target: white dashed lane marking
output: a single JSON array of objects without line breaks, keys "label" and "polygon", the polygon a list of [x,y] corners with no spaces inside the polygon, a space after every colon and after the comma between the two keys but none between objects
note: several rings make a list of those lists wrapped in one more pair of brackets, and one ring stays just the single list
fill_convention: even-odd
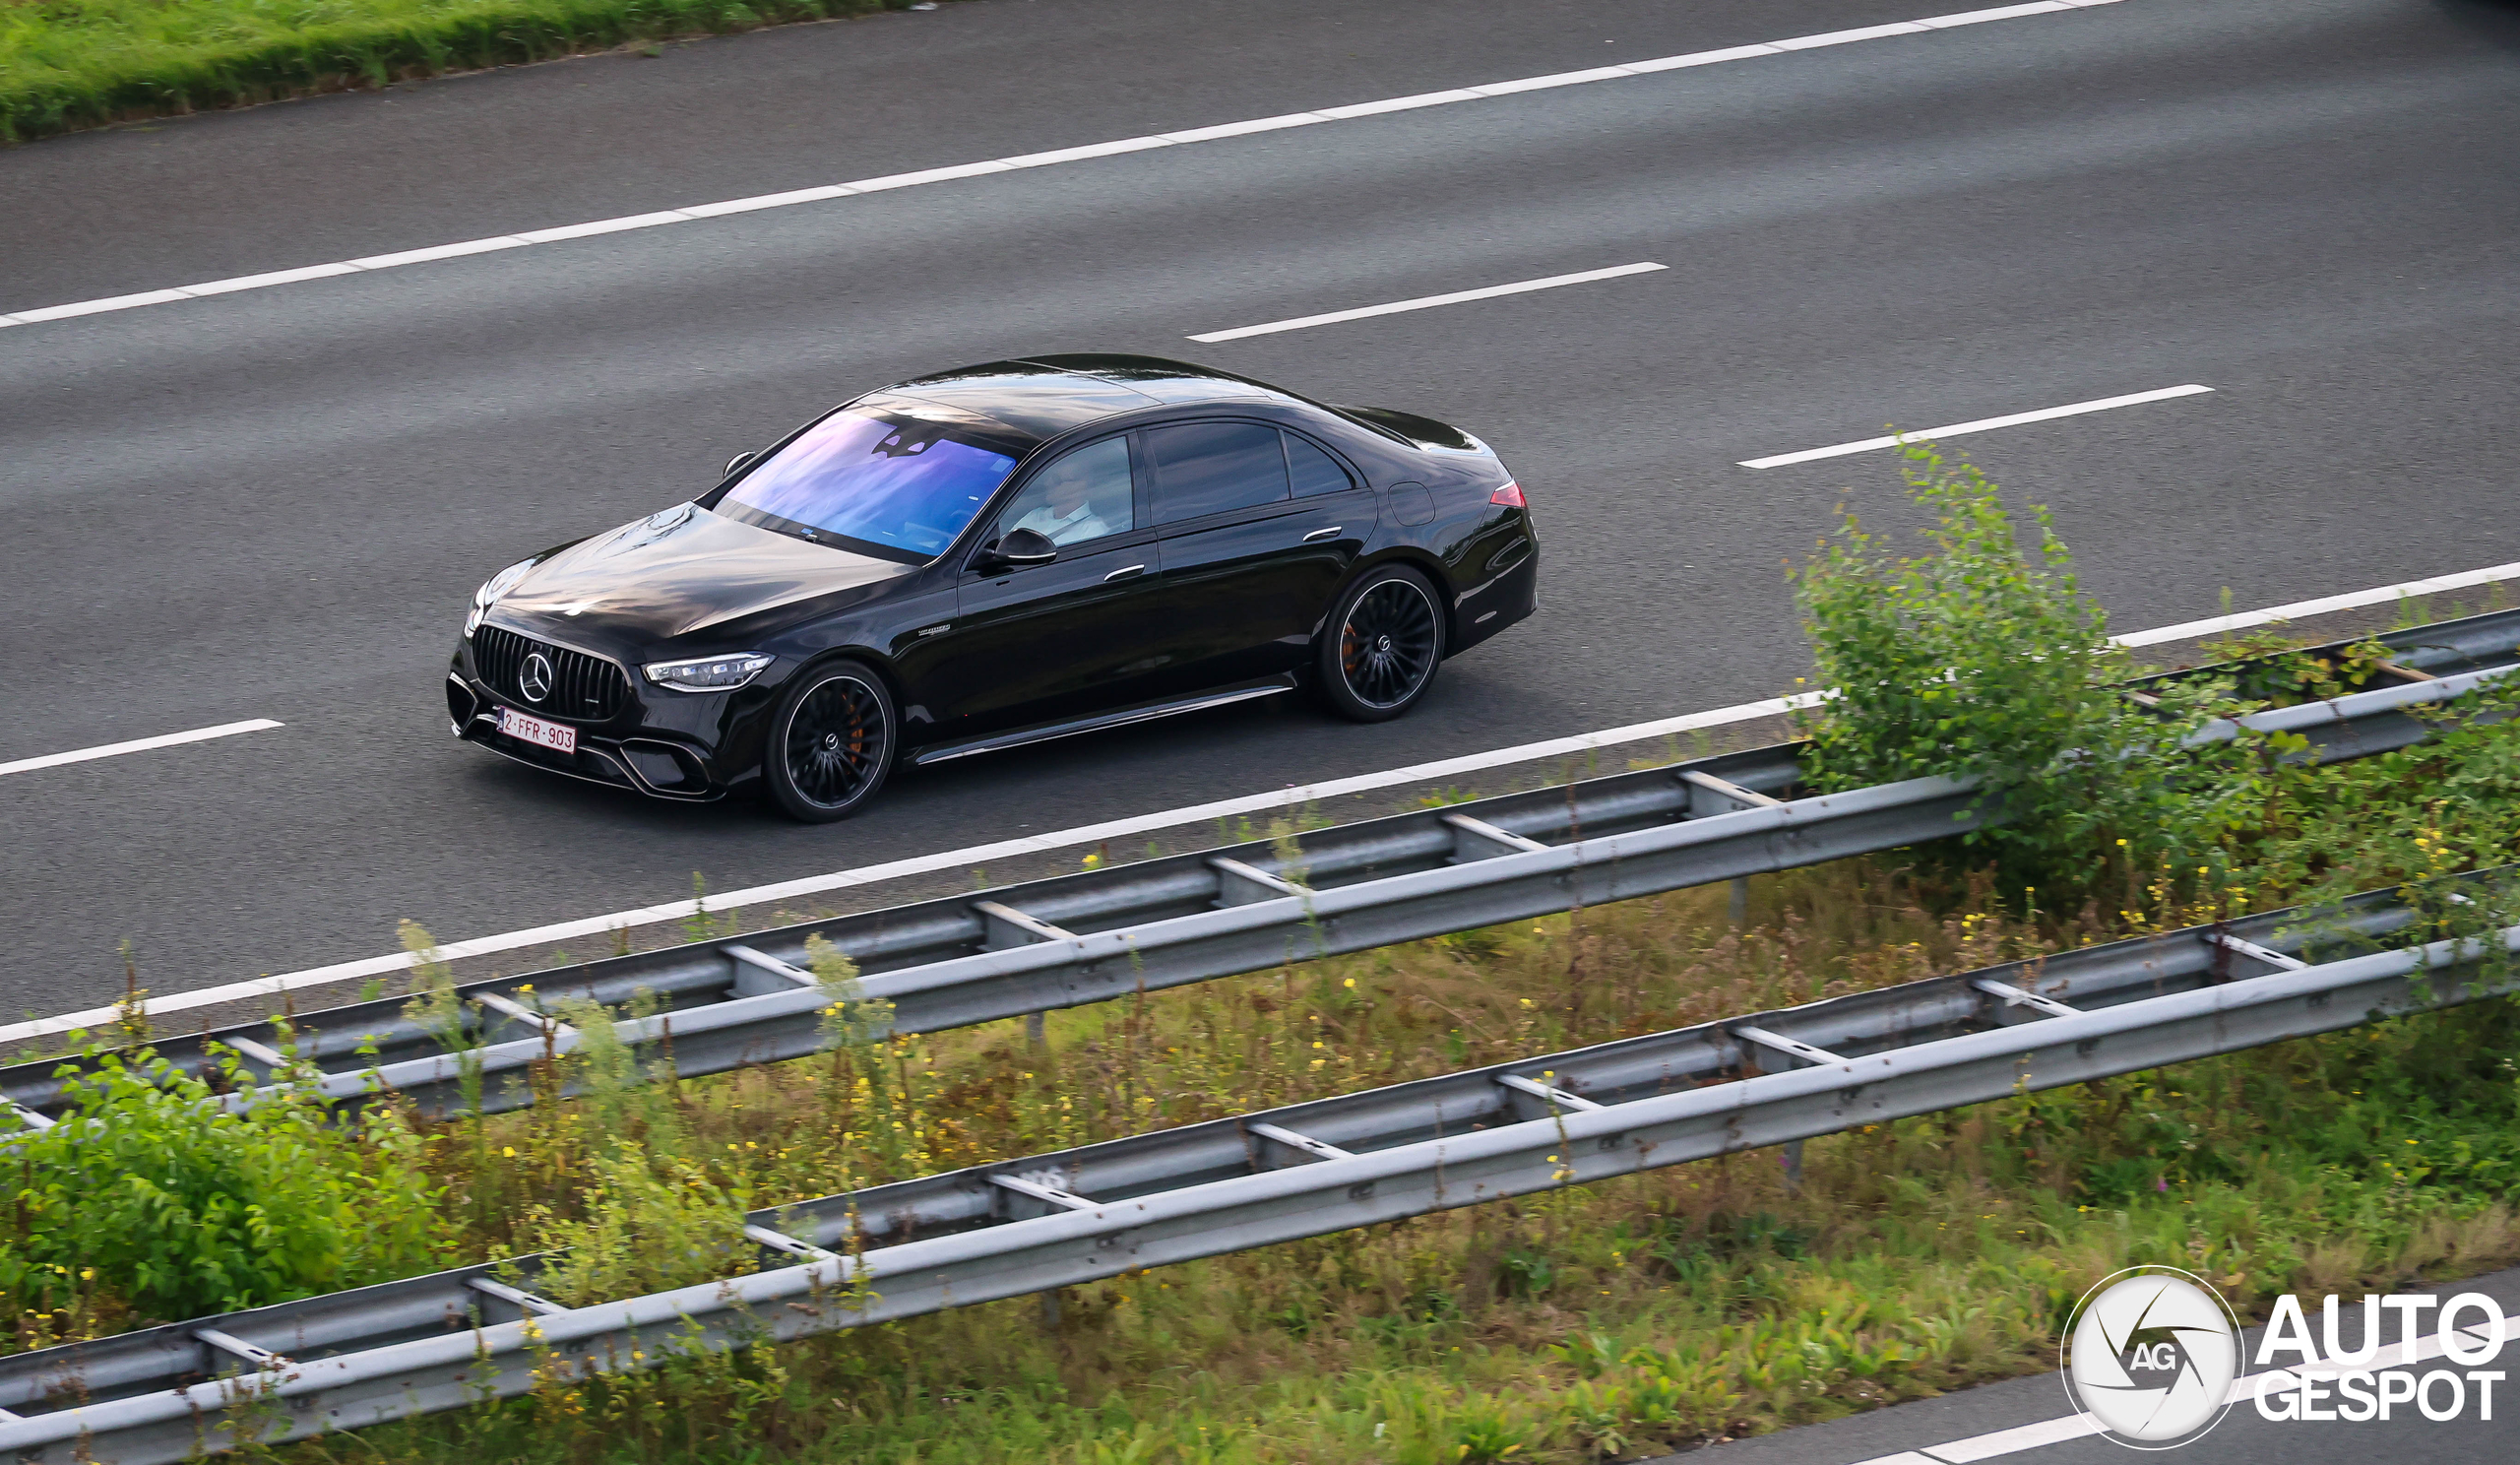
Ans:
[{"label": "white dashed lane marking", "polygon": [[1390,98],[793,190],[489,237],[0,314],[0,327],[33,324],[564,241],[1032,168],[1308,126],[1762,57],[2113,4],[2118,0],[2036,0],[2030,3],[1931,17],[1914,21]]}]

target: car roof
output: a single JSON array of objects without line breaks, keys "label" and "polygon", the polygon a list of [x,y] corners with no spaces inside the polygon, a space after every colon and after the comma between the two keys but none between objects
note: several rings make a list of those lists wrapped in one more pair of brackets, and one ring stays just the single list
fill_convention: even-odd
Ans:
[{"label": "car roof", "polygon": [[1302,399],[1249,379],[1188,363],[1129,354],[1072,353],[994,361],[922,376],[882,390],[876,397],[915,399],[991,419],[1039,443],[1067,431],[1118,414],[1168,404],[1228,401],[1299,403]]}]

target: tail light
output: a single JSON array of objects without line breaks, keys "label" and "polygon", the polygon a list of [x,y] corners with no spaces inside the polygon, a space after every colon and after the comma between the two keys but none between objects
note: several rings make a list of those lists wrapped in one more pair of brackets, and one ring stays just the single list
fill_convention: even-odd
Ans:
[{"label": "tail light", "polygon": [[1491,505],[1520,509],[1527,508],[1524,492],[1516,481],[1510,481],[1492,491],[1489,501]]}]

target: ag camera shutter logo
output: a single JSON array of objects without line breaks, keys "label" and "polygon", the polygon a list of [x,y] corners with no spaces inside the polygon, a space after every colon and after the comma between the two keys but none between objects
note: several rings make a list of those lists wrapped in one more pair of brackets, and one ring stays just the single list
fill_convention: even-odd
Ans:
[{"label": "ag camera shutter logo", "polygon": [[2134,1448],[2160,1451],[2185,1444],[2212,1431],[2230,1408],[2242,1365],[2236,1318],[2211,1286],[2192,1274],[2169,1267],[2141,1266],[2110,1275],[2085,1295],[2066,1333],[2064,1371],[2067,1390],[2077,1409],[2090,1414],[2108,1439]]}]

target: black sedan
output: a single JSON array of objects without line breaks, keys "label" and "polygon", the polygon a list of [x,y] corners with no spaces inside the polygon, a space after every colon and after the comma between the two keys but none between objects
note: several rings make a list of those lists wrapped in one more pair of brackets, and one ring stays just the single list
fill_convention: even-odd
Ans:
[{"label": "black sedan", "polygon": [[445,688],[455,733],[518,761],[662,798],[704,800],[757,785],[799,820],[837,820],[862,807],[902,758],[921,765],[1307,686],[1336,713],[1362,722],[1401,716],[1425,694],[1439,663],[1533,613],[1538,550],[1521,489],[1488,447],[1456,427],[1394,411],[1329,407],[1239,376],[1176,362],[1125,355],[1051,355],[942,372],[864,395],[728,466],[724,479],[695,500],[515,563],[477,590]]}]

